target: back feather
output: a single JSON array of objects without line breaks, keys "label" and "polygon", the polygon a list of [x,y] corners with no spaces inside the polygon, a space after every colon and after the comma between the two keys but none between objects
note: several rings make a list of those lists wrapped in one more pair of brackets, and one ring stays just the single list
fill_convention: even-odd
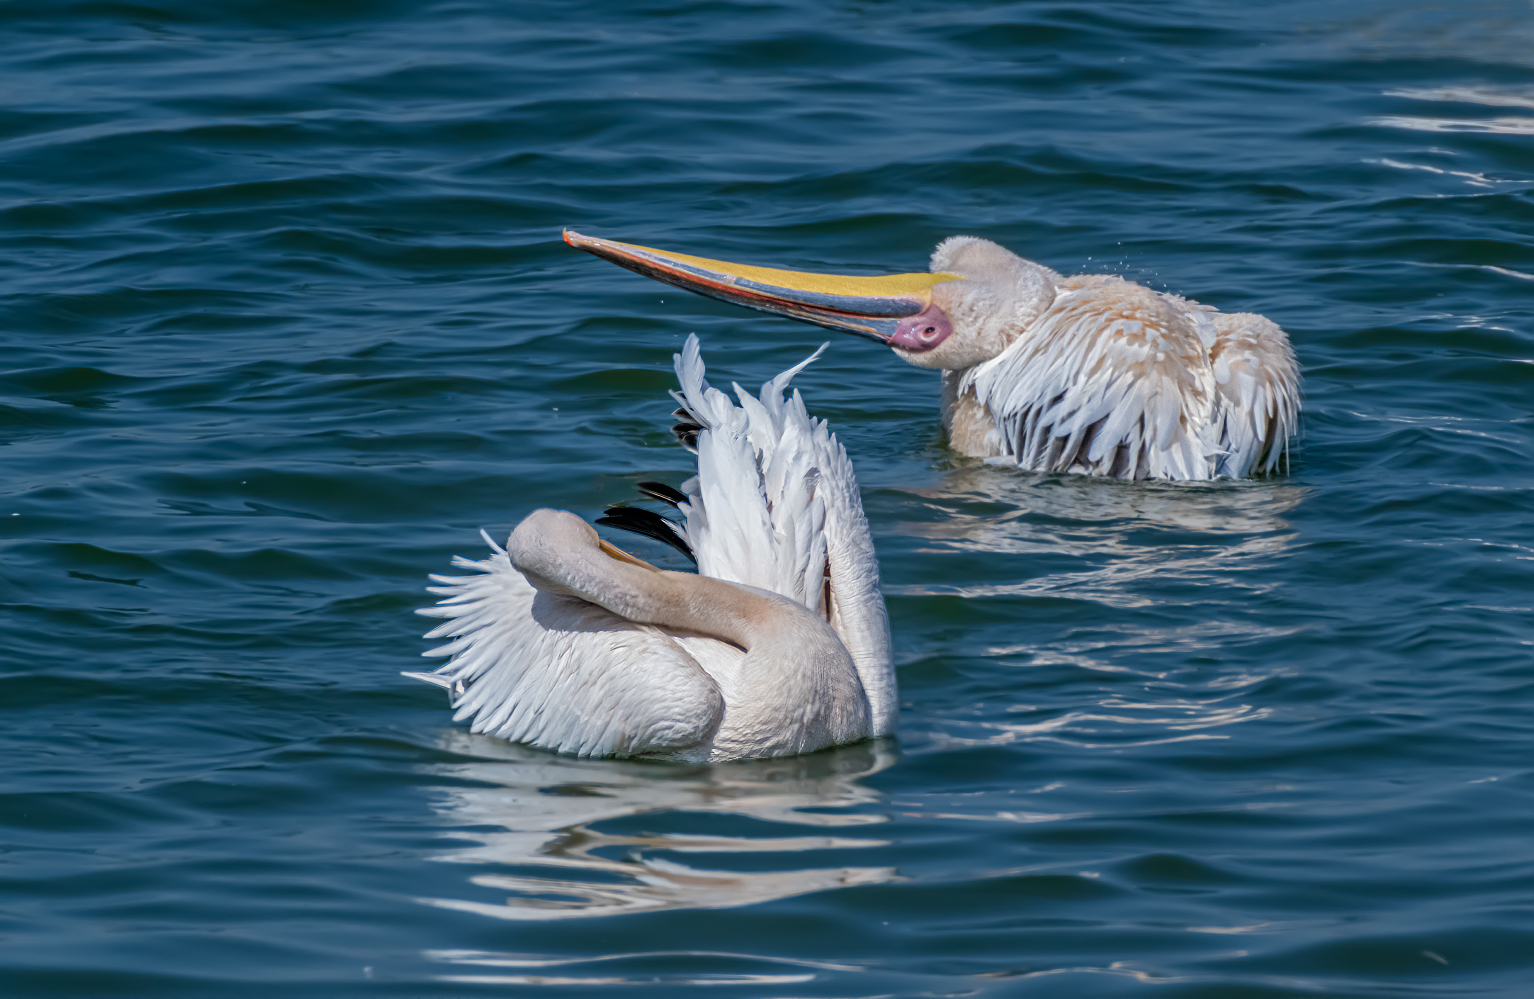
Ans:
[{"label": "back feather", "polygon": [[1074,278],[1029,334],[1018,338],[1001,354],[968,370],[960,380],[960,393],[970,389],[994,417],[1002,455],[1021,467],[1042,471],[1076,471],[1121,478],[1209,479],[1215,473],[1204,434],[1213,408],[1213,380],[1205,354],[1215,332],[1203,310],[1114,277]]}]

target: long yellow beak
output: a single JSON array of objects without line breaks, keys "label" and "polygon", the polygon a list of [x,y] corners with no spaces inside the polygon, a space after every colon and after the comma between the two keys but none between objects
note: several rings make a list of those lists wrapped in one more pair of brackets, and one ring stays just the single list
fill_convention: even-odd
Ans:
[{"label": "long yellow beak", "polygon": [[568,244],[646,276],[709,297],[831,329],[861,335],[888,345],[903,318],[922,314],[931,303],[931,289],[938,284],[963,278],[947,273],[914,273],[878,276],[832,275],[758,267],[698,257],[588,236],[565,230],[562,235]]}]

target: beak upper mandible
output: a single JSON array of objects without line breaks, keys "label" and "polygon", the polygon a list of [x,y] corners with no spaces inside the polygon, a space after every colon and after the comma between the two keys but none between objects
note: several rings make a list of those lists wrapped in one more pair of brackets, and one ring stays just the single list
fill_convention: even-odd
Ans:
[{"label": "beak upper mandible", "polygon": [[587,236],[566,229],[562,235],[568,244],[646,276],[701,295],[831,329],[856,334],[888,345],[902,318],[921,314],[931,303],[932,286],[963,278],[947,273],[913,273],[877,276],[832,275],[752,266],[705,258]]}]

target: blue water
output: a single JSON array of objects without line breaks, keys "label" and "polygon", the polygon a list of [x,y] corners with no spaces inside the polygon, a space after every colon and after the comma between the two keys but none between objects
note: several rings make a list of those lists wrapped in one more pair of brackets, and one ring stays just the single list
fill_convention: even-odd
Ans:
[{"label": "blue water", "polygon": [[[693,984],[714,997],[998,996],[1187,999],[1534,995],[1534,8],[1429,9],[1361,0],[1264,6],[1225,2],[260,2],[0,3],[1,440],[0,993],[8,997],[675,996]],[[593,517],[644,478],[680,482],[691,458],[669,441],[670,354],[695,330],[717,378],[752,384],[806,355],[822,331],[681,294],[566,248],[558,227],[763,265],[859,272],[922,269],[932,244],[954,232],[985,236],[1062,271],[1107,271],[1281,323],[1306,373],[1305,412],[1289,475],[1195,487],[1107,482],[986,467],[944,449],[935,377],[846,336],[797,382],[853,454],[881,558],[902,688],[899,738],[788,760],[705,767],[571,760],[465,734],[436,690],[398,676],[421,665],[425,577],[545,504]]]}]

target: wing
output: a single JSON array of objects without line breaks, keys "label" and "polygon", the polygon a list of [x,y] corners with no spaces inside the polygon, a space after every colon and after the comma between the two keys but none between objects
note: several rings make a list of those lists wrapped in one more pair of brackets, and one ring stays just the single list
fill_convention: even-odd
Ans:
[{"label": "wing", "polygon": [[1213,439],[1218,443],[1215,474],[1241,478],[1255,471],[1271,472],[1276,468],[1295,429],[1300,408],[1298,363],[1286,335],[1275,323],[1255,314],[1216,314],[1212,318],[1217,333],[1209,354],[1216,384]]},{"label": "wing", "polygon": [[792,420],[781,394],[789,379],[820,352],[770,381],[757,399],[735,386],[741,405],[737,407],[726,394],[708,385],[696,338],[690,336],[675,364],[682,390],[674,395],[699,428],[694,443],[698,457],[698,475],[683,484],[686,531],[701,574],[776,592],[822,614],[826,559],[825,510],[815,494],[820,472],[809,434],[808,418]]},{"label": "wing", "polygon": [[453,562],[478,574],[458,577],[432,576],[443,586],[430,588],[445,599],[416,613],[448,619],[425,636],[453,640],[424,654],[453,658],[432,674],[406,674],[446,686],[454,695],[455,720],[472,719],[470,730],[580,756],[666,755],[709,742],[723,717],[724,701],[716,684],[674,639],[657,628],[635,624],[580,599],[536,590],[511,564],[500,549],[483,562],[457,558]]},{"label": "wing", "polygon": [[795,600],[829,621],[852,657],[869,702],[875,736],[893,732],[898,705],[888,620],[880,584],[878,564],[853,468],[844,448],[822,421],[810,417],[798,391],[784,395],[791,379],[820,352],[769,381],[755,398],[735,385],[738,407],[723,393],[708,386],[695,338],[690,338],[677,360],[681,406],[701,428],[693,441],[699,457],[699,475],[683,485],[687,501],[680,506],[701,573],[770,590]]},{"label": "wing", "polygon": [[[895,731],[898,699],[890,630],[871,533],[861,502],[860,490],[845,448],[828,430],[825,421],[815,421],[814,440],[820,474],[816,496],[824,504],[827,545],[826,597],[829,601],[827,618],[842,640],[857,667],[869,703],[873,734],[878,737]],[[796,391],[793,402],[802,412],[803,406]]]},{"label": "wing", "polygon": [[1205,441],[1213,408],[1214,385],[1207,355],[1215,330],[1206,313],[1119,278],[1071,278],[1055,302],[1029,331],[996,357],[967,371],[959,382],[959,394],[970,391],[994,418],[1001,456],[1025,468],[1043,471],[1076,471],[1119,478],[1208,479],[1214,475],[1213,444]]}]

